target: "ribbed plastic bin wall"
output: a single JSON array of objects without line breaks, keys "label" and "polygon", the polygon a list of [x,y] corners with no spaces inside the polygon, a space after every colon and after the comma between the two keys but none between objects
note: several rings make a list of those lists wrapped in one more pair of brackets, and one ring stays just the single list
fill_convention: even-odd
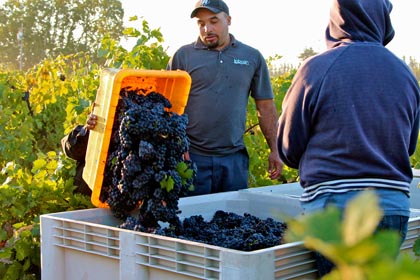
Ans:
[{"label": "ribbed plastic bin wall", "polygon": [[101,202],[99,198],[101,192],[105,167],[113,126],[116,108],[118,104],[121,89],[129,87],[133,90],[137,90],[145,93],[157,92],[163,95],[171,102],[172,106],[171,111],[182,115],[188,99],[191,82],[191,78],[187,72],[183,71],[151,70],[121,69],[105,69],[101,72],[100,81],[100,85],[98,90],[93,108],[93,113],[98,116],[97,126],[90,133],[86,157],[86,163],[83,174],[84,179],[92,190],[92,203],[97,207],[109,207],[106,203]]},{"label": "ribbed plastic bin wall", "polygon": [[[132,231],[116,228],[121,222],[113,217],[109,209],[98,208],[92,209],[41,215],[41,248],[42,280],[60,279],[65,280],[81,279],[122,280],[141,279],[145,280],[184,279],[264,280],[269,279],[317,279],[316,269],[312,253],[303,247],[300,242],[289,243],[265,249],[248,252],[239,251],[180,239]],[[217,209],[242,214],[246,212],[261,218],[271,217],[275,219],[284,217],[297,216],[302,213],[297,199],[279,194],[275,195],[261,192],[257,193],[239,191],[185,198],[181,199],[179,205],[182,212],[181,218],[199,214],[209,219]],[[410,220],[407,240],[403,243],[402,251],[409,251],[420,232],[420,212],[413,212],[413,216]]]}]

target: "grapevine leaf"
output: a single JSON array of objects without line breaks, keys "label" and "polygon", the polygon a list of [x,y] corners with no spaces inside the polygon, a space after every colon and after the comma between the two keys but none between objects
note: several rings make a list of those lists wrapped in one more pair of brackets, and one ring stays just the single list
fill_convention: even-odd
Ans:
[{"label": "grapevine leaf", "polygon": [[23,240],[21,239],[15,243],[16,257],[17,260],[21,261],[25,259],[26,257],[30,256],[32,250],[31,249],[32,244],[26,240]]},{"label": "grapevine leaf", "polygon": [[0,259],[7,259],[12,258],[14,254],[14,250],[13,247],[5,247],[0,250]]},{"label": "grapevine leaf", "polygon": [[[344,244],[336,246],[336,254],[329,257],[337,263],[350,263],[356,260],[360,264],[367,263],[375,258],[380,248],[376,243],[369,239],[367,239],[350,247]],[[336,260],[340,260],[339,262]]]},{"label": "grapevine leaf", "polygon": [[[343,234],[344,242],[349,246],[353,245],[373,234],[382,216],[382,212],[378,205],[378,201],[376,195],[372,192],[366,191],[356,197],[356,198],[349,202],[347,209],[346,207],[343,223]],[[367,212],[370,215],[366,215]]]},{"label": "grapevine leaf", "polygon": [[55,151],[51,151],[47,152],[48,157],[51,158],[55,158],[57,154],[56,153]]},{"label": "grapevine leaf", "polygon": [[47,163],[44,159],[38,159],[34,161],[33,165],[32,172],[35,173],[39,170],[43,168]]},{"label": "grapevine leaf", "polygon": [[377,252],[375,257],[378,261],[386,259],[396,259],[399,253],[400,247],[400,238],[398,232],[394,230],[381,230],[374,235],[368,240],[372,239],[371,243],[374,243],[378,247]]},{"label": "grapevine leaf", "polygon": [[41,172],[36,173],[34,176],[35,179],[41,179],[43,178],[48,174],[46,170],[44,169],[42,170],[39,171]]},{"label": "grapevine leaf", "polygon": [[178,173],[182,178],[187,179],[191,179],[193,176],[193,170],[189,168],[187,164],[184,162],[179,162],[176,167],[176,169]]},{"label": "grapevine leaf", "polygon": [[402,254],[399,257],[399,261],[397,262],[394,260],[383,260],[374,264],[375,265],[369,265],[369,271],[367,271],[367,277],[364,279],[379,279],[396,280],[419,279],[420,271],[420,266],[415,262],[413,260],[409,254]]},{"label": "grapevine leaf", "polygon": [[6,273],[3,277],[2,279],[13,279],[11,280],[19,279],[19,275],[21,274],[22,269],[22,265],[18,262],[15,261],[9,266]]},{"label": "grapevine leaf", "polygon": [[303,216],[296,220],[289,220],[289,230],[286,234],[285,238],[288,242],[303,241],[306,237],[311,236],[317,239],[327,242],[332,242],[336,243],[341,241],[341,229],[340,212],[337,208],[333,207],[329,207],[324,211],[320,212],[316,212]]},{"label": "grapevine leaf", "polygon": [[26,270],[30,269],[31,266],[31,262],[30,258],[26,258],[22,268],[23,271],[28,271]]},{"label": "grapevine leaf", "polygon": [[138,16],[131,16],[130,18],[129,16],[129,21],[136,21],[138,18]]},{"label": "grapevine leaf", "polygon": [[174,185],[175,183],[172,177],[167,175],[165,175],[165,177],[160,183],[162,189],[166,189],[167,192],[169,192],[174,189]]},{"label": "grapevine leaf", "polygon": [[8,236],[7,237],[7,232],[4,230],[0,228],[0,241],[2,241],[6,240]]},{"label": "grapevine leaf", "polygon": [[47,163],[49,164],[46,165],[46,169],[51,170],[53,171],[57,169],[58,165],[58,162],[54,160],[51,161]]},{"label": "grapevine leaf", "polygon": [[[348,246],[344,243],[339,245],[333,246],[335,250],[332,255],[331,252],[322,252],[323,254],[330,253],[328,256],[333,262],[338,264],[351,263],[357,264],[360,266],[370,266],[373,264],[386,260],[396,259],[399,252],[399,238],[397,232],[387,231],[381,231],[365,239],[352,246]],[[386,278],[390,280],[395,278]],[[377,278],[381,280],[385,278]]]}]

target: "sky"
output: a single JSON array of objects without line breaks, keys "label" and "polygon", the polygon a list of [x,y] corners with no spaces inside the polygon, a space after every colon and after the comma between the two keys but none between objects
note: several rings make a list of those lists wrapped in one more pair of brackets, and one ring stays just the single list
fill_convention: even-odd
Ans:
[{"label": "sky", "polygon": [[[230,31],[237,39],[260,50],[265,58],[278,54],[282,56],[281,63],[298,63],[298,56],[307,48],[312,48],[316,53],[325,50],[324,32],[328,22],[330,4],[331,0],[260,0],[256,1],[246,0],[224,0],[229,7],[232,20]],[[125,13],[125,20],[126,26],[135,27],[141,30],[141,20],[129,23],[127,19],[132,16],[137,16],[147,21],[152,29],[160,28],[165,40],[164,45],[167,49],[168,54],[172,54],[181,46],[195,40],[199,34],[195,19],[190,19],[190,14],[197,0],[121,0]],[[419,18],[420,0],[394,0],[391,16],[396,35],[391,43],[386,47],[402,58],[414,57],[420,62],[420,40],[414,36],[419,36],[420,22]]]},{"label": "sky", "polygon": [[[312,48],[316,53],[325,50],[324,34],[328,21],[331,0],[224,0],[229,7],[232,20],[230,31],[237,39],[260,50],[265,58],[276,55],[284,56],[279,63],[291,63],[295,64],[299,63],[298,56],[307,48]],[[152,29],[160,28],[165,40],[164,45],[167,49],[168,54],[172,55],[180,46],[194,41],[198,35],[198,30],[195,19],[190,19],[190,14],[197,0],[121,0],[125,14],[124,19],[126,27],[135,27],[141,31],[141,20],[134,22],[128,22],[129,17],[136,16],[147,21]],[[393,10],[391,16],[396,35],[387,47],[401,58],[413,57],[420,63],[420,41],[418,37],[420,32],[420,0],[390,0],[393,4]],[[125,47],[129,48],[131,43],[123,43]],[[0,0],[0,4],[4,4],[5,0]]]}]

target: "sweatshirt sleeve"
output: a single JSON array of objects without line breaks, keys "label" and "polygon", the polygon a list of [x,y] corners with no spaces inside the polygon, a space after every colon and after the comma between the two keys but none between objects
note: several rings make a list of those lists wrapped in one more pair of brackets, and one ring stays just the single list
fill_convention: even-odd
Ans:
[{"label": "sweatshirt sleeve", "polygon": [[420,115],[418,113],[417,116],[416,116],[410,141],[409,154],[410,156],[413,155],[417,147],[419,130],[420,122],[419,117],[420,119]]},{"label": "sweatshirt sleeve", "polygon": [[296,74],[288,91],[283,101],[281,114],[279,120],[279,124],[277,140],[279,155],[283,162],[288,166],[292,168],[298,169],[300,161],[305,151],[309,141],[311,121],[311,108],[309,99],[311,88],[305,84],[305,67],[303,66]]},{"label": "sweatshirt sleeve", "polygon": [[77,161],[84,161],[85,159],[89,136],[89,131],[85,129],[83,125],[77,125],[69,134],[62,138],[61,142],[62,146],[64,152],[68,157]]}]

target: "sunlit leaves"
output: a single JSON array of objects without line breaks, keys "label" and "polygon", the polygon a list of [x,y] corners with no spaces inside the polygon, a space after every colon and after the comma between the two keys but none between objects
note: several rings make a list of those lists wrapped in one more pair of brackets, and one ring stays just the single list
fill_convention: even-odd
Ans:
[{"label": "sunlit leaves", "polygon": [[[416,264],[401,263],[396,261],[400,246],[400,238],[398,232],[387,230],[377,231],[377,226],[382,217],[382,212],[379,206],[377,197],[370,191],[364,191],[349,203],[343,212],[334,207],[330,207],[323,211],[305,215],[294,220],[288,222],[289,228],[285,238],[289,241],[303,241],[305,247],[319,252],[333,262],[336,266],[336,270],[323,278],[327,280],[338,279],[419,279],[413,278],[415,274],[406,270],[415,270]],[[377,271],[386,268],[394,278],[382,273],[379,278]],[[399,278],[399,273],[403,274],[408,278]]]},{"label": "sunlit leaves", "polygon": [[[106,35],[102,40],[98,53],[99,56],[105,58],[107,67],[120,68],[147,69],[153,69],[158,70],[165,69],[168,61],[169,57],[161,43],[164,42],[163,36],[159,29],[150,29],[148,22],[145,20],[142,21],[142,31],[134,27],[128,27],[123,32],[124,37],[137,40],[131,50],[127,50],[121,46],[120,42]],[[130,21],[136,21],[138,17],[132,17]]]},{"label": "sunlit leaves", "polygon": [[[344,214],[343,227],[344,232],[343,233],[344,241],[347,246],[352,246],[373,234],[382,216],[382,212],[378,204],[378,200],[376,196],[373,192],[366,192],[362,195],[356,200],[351,201],[348,205],[346,210]],[[363,205],[363,207],[359,206]]]},{"label": "sunlit leaves", "polygon": [[337,208],[330,207],[323,212],[319,212],[308,215],[303,216],[298,220],[291,220],[287,222],[289,226],[292,230],[286,232],[285,238],[288,242],[299,241],[303,240],[308,237],[312,238],[316,238],[326,242],[337,243],[341,241],[341,230],[340,225],[341,221],[340,216],[340,212]]}]

